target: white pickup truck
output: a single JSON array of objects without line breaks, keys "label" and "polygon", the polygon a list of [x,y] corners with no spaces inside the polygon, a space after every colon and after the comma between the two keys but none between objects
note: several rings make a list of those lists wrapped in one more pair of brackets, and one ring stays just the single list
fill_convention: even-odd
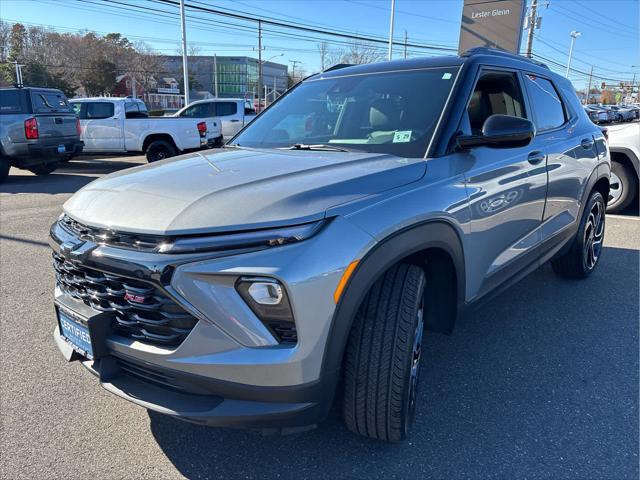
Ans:
[{"label": "white pickup truck", "polygon": [[152,162],[201,148],[217,146],[222,144],[222,134],[220,121],[215,118],[191,118],[149,117],[147,109],[143,101],[131,98],[102,97],[69,100],[80,118],[81,138],[84,143],[83,153],[114,153],[137,152],[144,153],[148,161]]},{"label": "white pickup truck", "polygon": [[184,107],[173,115],[174,117],[189,118],[217,118],[221,122],[222,128],[222,133],[225,140],[229,139],[237,133],[247,124],[255,118],[256,112],[247,100],[242,99],[224,98],[212,98],[193,102]]},{"label": "white pickup truck", "polygon": [[640,164],[640,121],[629,124],[623,124],[607,127],[608,135],[608,142],[612,163],[610,196],[607,209],[608,213],[615,213],[623,210],[636,198],[638,191]]}]

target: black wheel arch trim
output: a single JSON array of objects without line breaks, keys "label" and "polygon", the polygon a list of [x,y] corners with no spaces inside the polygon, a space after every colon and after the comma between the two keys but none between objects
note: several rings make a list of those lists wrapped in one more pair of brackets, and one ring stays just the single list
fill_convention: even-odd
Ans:
[{"label": "black wheel arch trim", "polygon": [[456,229],[449,221],[442,219],[434,219],[408,227],[393,234],[379,242],[361,259],[346,286],[334,313],[324,351],[321,378],[326,375],[337,379],[349,335],[355,315],[366,294],[378,278],[391,266],[410,255],[429,248],[439,248],[448,253],[455,267],[458,294],[457,303],[457,312],[461,311],[464,306],[465,294],[465,271],[464,252],[461,239]]}]

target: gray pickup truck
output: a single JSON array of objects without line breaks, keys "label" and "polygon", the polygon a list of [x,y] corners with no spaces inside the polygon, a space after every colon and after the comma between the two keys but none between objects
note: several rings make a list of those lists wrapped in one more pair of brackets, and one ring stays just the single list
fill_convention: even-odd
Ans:
[{"label": "gray pickup truck", "polygon": [[79,119],[62,91],[54,89],[36,88],[27,87],[25,88],[4,88],[0,90],[0,184],[6,180],[11,166],[30,170],[37,175],[45,175],[53,172],[61,161],[68,160],[82,151],[83,143],[80,139]]}]

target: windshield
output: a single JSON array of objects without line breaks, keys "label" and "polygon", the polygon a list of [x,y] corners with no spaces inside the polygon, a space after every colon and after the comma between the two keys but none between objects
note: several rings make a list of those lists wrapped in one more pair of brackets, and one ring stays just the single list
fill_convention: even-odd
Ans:
[{"label": "windshield", "polygon": [[449,67],[355,75],[305,81],[257,118],[232,141],[233,145],[257,148],[290,148],[299,145],[316,146],[329,145],[350,150],[385,153],[406,157],[423,158],[458,71],[458,67]]}]

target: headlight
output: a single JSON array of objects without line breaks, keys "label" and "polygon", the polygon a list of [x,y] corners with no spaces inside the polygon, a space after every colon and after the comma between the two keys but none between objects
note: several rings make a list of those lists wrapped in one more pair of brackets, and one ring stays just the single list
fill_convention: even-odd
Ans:
[{"label": "headlight", "polygon": [[161,244],[158,248],[158,252],[171,254],[180,253],[187,253],[258,247],[273,247],[305,240],[316,234],[322,227],[324,221],[318,221],[301,225],[272,229],[256,230],[247,232],[178,238],[170,242]]}]

